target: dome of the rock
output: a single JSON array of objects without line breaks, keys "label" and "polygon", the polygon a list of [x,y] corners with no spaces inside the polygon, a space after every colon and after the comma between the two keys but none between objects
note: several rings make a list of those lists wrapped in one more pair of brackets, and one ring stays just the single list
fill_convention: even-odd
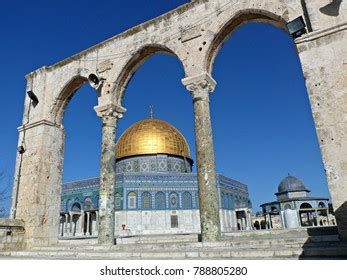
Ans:
[{"label": "dome of the rock", "polygon": [[192,159],[191,158],[189,147],[185,138],[174,126],[164,121],[153,118],[142,120],[129,127],[120,137],[116,145],[116,160],[127,157],[144,155],[165,154]]}]

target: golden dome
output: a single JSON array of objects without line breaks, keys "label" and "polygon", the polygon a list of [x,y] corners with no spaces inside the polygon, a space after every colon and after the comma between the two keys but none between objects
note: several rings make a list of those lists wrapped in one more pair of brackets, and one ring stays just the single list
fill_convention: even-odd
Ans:
[{"label": "golden dome", "polygon": [[164,121],[153,118],[142,120],[129,127],[121,136],[116,145],[116,159],[131,156],[155,154],[166,154],[178,156],[183,156],[190,159],[190,152],[189,147],[183,135],[172,125]]}]

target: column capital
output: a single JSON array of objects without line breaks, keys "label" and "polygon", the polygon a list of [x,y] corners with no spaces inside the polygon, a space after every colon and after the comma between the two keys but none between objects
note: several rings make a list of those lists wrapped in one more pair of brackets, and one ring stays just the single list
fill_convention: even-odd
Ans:
[{"label": "column capital", "polygon": [[198,98],[199,99],[204,98],[208,98],[208,95],[213,92],[215,88],[217,83],[216,82],[211,76],[211,75],[205,72],[205,73],[200,74],[195,76],[187,77],[183,79],[182,80],[183,85],[186,86],[187,90],[191,92],[192,95],[194,100]]},{"label": "column capital", "polygon": [[126,111],[126,109],[119,105],[113,104],[106,104],[108,105],[103,105],[95,106],[94,109],[96,112],[98,117],[99,117],[102,119],[116,119],[114,120],[120,119],[123,117],[123,113],[127,112]]}]

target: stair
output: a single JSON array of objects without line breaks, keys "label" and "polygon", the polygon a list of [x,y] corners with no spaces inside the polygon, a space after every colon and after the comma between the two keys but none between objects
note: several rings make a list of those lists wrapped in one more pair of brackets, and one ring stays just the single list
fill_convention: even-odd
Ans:
[{"label": "stair", "polygon": [[117,245],[109,246],[98,245],[96,239],[60,240],[57,245],[44,247],[35,247],[29,250],[22,251],[0,252],[0,258],[47,259],[347,259],[347,242],[342,242],[338,240],[338,236],[333,232],[325,235],[314,234],[303,231],[273,231],[270,233],[253,231],[245,234],[224,235],[223,240],[216,242],[197,242],[197,235],[163,235],[137,236],[117,239]]}]

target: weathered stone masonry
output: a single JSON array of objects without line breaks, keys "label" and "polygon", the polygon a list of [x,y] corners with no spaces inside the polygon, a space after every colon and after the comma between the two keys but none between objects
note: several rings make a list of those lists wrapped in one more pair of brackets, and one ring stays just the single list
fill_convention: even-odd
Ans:
[{"label": "weathered stone masonry", "polygon": [[[211,83],[214,59],[223,43],[240,25],[250,21],[268,22],[286,31],[286,23],[304,14],[301,0],[255,0],[241,1],[219,0],[197,0],[181,6],[165,14],[126,31],[78,54],[49,67],[43,67],[27,75],[28,85],[26,90],[31,90],[38,96],[39,104],[28,111],[30,104],[28,97],[25,101],[23,123],[19,130],[19,146],[24,138],[25,153],[17,157],[15,176],[15,194],[18,189],[18,203],[13,205],[16,218],[21,219],[25,222],[25,241],[28,246],[57,243],[58,229],[59,205],[64,149],[64,140],[63,117],[65,109],[76,90],[84,84],[91,73],[98,74],[102,84],[98,91],[98,108],[111,107],[121,108],[125,89],[132,75],[147,58],[157,52],[161,52],[175,55],[182,63],[185,73],[184,83],[195,97],[196,91],[186,82],[199,77]],[[305,77],[313,115],[328,179],[329,187],[335,209],[340,237],[347,240],[347,193],[346,189],[347,175],[347,79],[346,75],[347,15],[347,1],[341,1],[333,14],[322,8],[331,0],[322,1],[306,0],[307,13],[312,31],[295,40]],[[197,160],[200,191],[206,194],[206,198],[212,207],[203,207],[201,212],[204,240],[214,240],[219,238],[215,196],[214,159],[208,100],[208,91],[204,89],[205,95],[200,101],[195,98],[194,106],[196,129]],[[111,171],[109,175],[104,175],[103,189],[108,197],[113,191],[110,186],[114,176],[114,167],[110,161],[113,156],[103,154],[101,161],[101,173]],[[111,243],[113,218],[107,213],[104,220],[100,219],[101,227],[106,227],[99,239],[100,243]],[[103,146],[107,152],[114,154],[114,139],[111,139],[116,129],[116,120],[112,120],[113,128],[103,129]],[[202,156],[200,150],[206,152],[207,158]],[[112,201],[106,200],[106,210]]]}]

